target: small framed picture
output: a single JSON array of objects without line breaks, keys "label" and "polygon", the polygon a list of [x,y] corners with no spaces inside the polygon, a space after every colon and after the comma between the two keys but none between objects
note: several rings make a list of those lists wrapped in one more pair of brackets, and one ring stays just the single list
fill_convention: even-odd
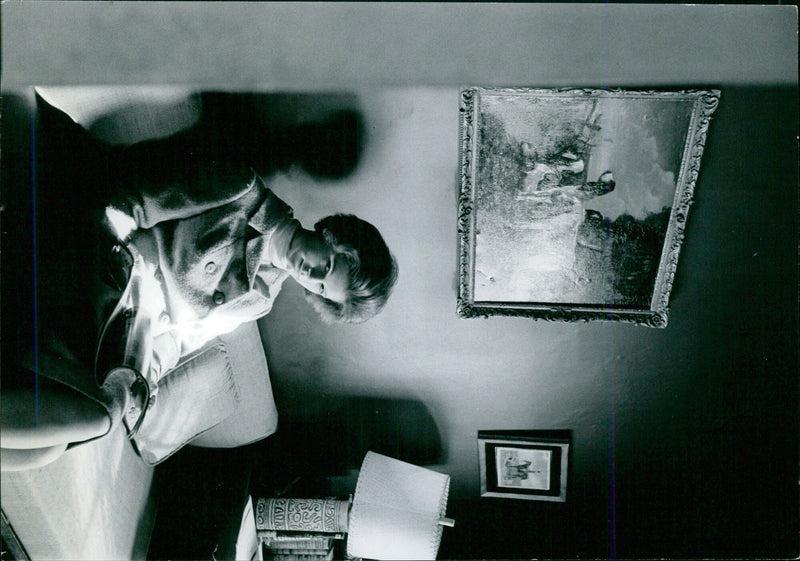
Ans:
[{"label": "small framed picture", "polygon": [[478,436],[479,457],[481,474],[481,496],[530,500],[565,502],[566,498],[570,433],[562,430],[549,431],[479,431]]}]

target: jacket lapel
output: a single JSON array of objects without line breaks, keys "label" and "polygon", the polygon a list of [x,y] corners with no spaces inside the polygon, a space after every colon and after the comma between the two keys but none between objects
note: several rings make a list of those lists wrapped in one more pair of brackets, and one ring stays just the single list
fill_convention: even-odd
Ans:
[{"label": "jacket lapel", "polygon": [[246,262],[249,287],[252,288],[261,263],[265,262],[270,239],[276,227],[281,223],[293,217],[293,211],[289,206],[272,193],[272,191],[265,187],[259,177],[257,185],[264,191],[264,197],[262,202],[251,216],[248,223],[258,234],[247,241],[246,252]]}]

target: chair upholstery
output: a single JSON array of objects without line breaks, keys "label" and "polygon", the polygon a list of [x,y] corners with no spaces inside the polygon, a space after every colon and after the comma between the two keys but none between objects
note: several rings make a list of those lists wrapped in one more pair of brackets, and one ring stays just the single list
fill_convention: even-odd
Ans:
[{"label": "chair upholstery", "polygon": [[272,392],[265,354],[256,322],[247,322],[232,332],[214,339],[199,352],[181,363],[159,381],[159,389],[155,404],[147,413],[143,424],[134,441],[142,459],[150,465],[158,464],[189,443],[199,447],[228,448],[240,446],[262,439],[274,433],[277,427],[277,411]]},{"label": "chair upholstery", "polygon": [[39,469],[17,472],[1,472],[0,479],[3,512],[30,557],[37,560],[90,560],[145,559],[155,518],[155,505],[151,490],[154,469],[140,461],[121,430],[111,435],[69,450],[56,461]]},{"label": "chair upholstery", "polygon": [[237,407],[226,419],[191,441],[192,446],[222,448],[228,448],[245,445],[273,434],[278,428],[278,414],[269,377],[269,372],[266,357],[257,322],[250,322],[241,326],[236,330],[219,338],[226,346],[240,397]]},{"label": "chair upholstery", "polygon": [[[17,472],[2,472],[0,490],[3,517],[16,535],[29,556],[34,559],[84,560],[146,559],[155,517],[155,503],[152,491],[154,468],[138,455],[122,431],[118,430],[112,434],[70,449],[57,460],[39,469]],[[37,92],[48,102],[64,111],[85,128],[108,143],[125,144],[173,133],[194,123],[199,117],[199,100],[185,92],[173,91],[166,94],[139,89],[117,92],[112,89],[92,92],[83,87],[71,93],[68,88],[48,88]],[[209,426],[189,430],[158,454],[172,454],[190,441],[197,446],[229,448],[244,445],[272,434],[277,428],[277,417],[264,350],[256,322],[251,322],[213,342],[227,355],[233,381],[240,398],[234,405],[229,402],[203,421]],[[189,407],[198,403],[187,394],[183,407]],[[154,418],[150,422],[170,420]]]},{"label": "chair upholstery", "polygon": [[[171,135],[196,123],[203,114],[199,95],[190,89],[178,87],[122,87],[84,86],[80,87],[37,87],[35,92],[47,102],[62,111],[94,136],[107,143],[123,145]],[[253,322],[214,340],[222,344],[234,376],[233,386],[238,394],[236,401],[217,402],[225,411],[214,410],[204,417],[198,416],[185,426],[180,434],[173,431],[169,438],[147,461],[158,463],[190,441],[195,446],[230,448],[250,443],[272,434],[277,429],[277,413],[270,384],[267,364],[257,325]],[[224,395],[214,383],[207,387],[194,388],[183,400],[199,404],[204,398],[209,407],[214,395],[221,399]],[[173,407],[167,407],[165,394],[153,415],[157,418],[164,409],[178,410],[188,404],[179,402],[181,396],[172,396]],[[195,365],[187,365],[169,374],[171,381],[182,380]],[[164,420],[151,418],[145,421],[153,429],[160,424],[159,434],[168,434]],[[203,357],[209,362],[225,363],[224,357],[211,351]],[[148,449],[147,444],[143,442],[140,450]]]},{"label": "chair upholstery", "polygon": [[199,96],[188,89],[175,87],[116,87],[94,86],[71,87],[37,87],[36,91],[46,102],[62,111],[98,139],[109,144],[128,145],[149,139],[166,137],[195,124],[200,118],[202,111]]}]

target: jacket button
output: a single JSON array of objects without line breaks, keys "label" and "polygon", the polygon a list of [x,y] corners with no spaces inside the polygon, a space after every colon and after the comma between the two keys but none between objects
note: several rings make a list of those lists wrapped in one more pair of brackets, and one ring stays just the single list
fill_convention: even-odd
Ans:
[{"label": "jacket button", "polygon": [[215,304],[220,305],[224,303],[225,301],[225,294],[219,291],[215,291],[212,297]]},{"label": "jacket button", "polygon": [[212,274],[216,272],[218,267],[216,265],[212,260],[205,265],[205,272],[208,274]]},{"label": "jacket button", "polygon": [[160,323],[165,324],[169,324],[171,320],[170,315],[165,311],[160,314],[158,319]]}]

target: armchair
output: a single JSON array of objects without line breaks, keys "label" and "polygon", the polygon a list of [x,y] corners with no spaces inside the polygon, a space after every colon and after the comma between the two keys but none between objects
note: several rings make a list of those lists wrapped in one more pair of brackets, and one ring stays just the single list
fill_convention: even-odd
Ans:
[{"label": "armchair", "polygon": [[[135,440],[129,442],[121,431],[71,449],[54,462],[42,468],[19,472],[2,472],[0,483],[4,541],[19,544],[18,556],[36,559],[145,559],[158,508],[152,488],[154,467],[185,445],[228,448],[247,444],[271,435],[277,429],[277,416],[265,354],[257,324],[252,321],[217,339],[161,379],[158,398]],[[74,121],[105,141],[123,144],[170,134],[197,121],[200,109],[197,98],[184,91],[144,89],[48,88],[36,90],[43,101],[67,113]],[[33,89],[16,94],[22,107],[27,107],[31,114],[11,116],[23,122],[35,122],[36,110]],[[22,157],[15,166],[30,164]]]}]

